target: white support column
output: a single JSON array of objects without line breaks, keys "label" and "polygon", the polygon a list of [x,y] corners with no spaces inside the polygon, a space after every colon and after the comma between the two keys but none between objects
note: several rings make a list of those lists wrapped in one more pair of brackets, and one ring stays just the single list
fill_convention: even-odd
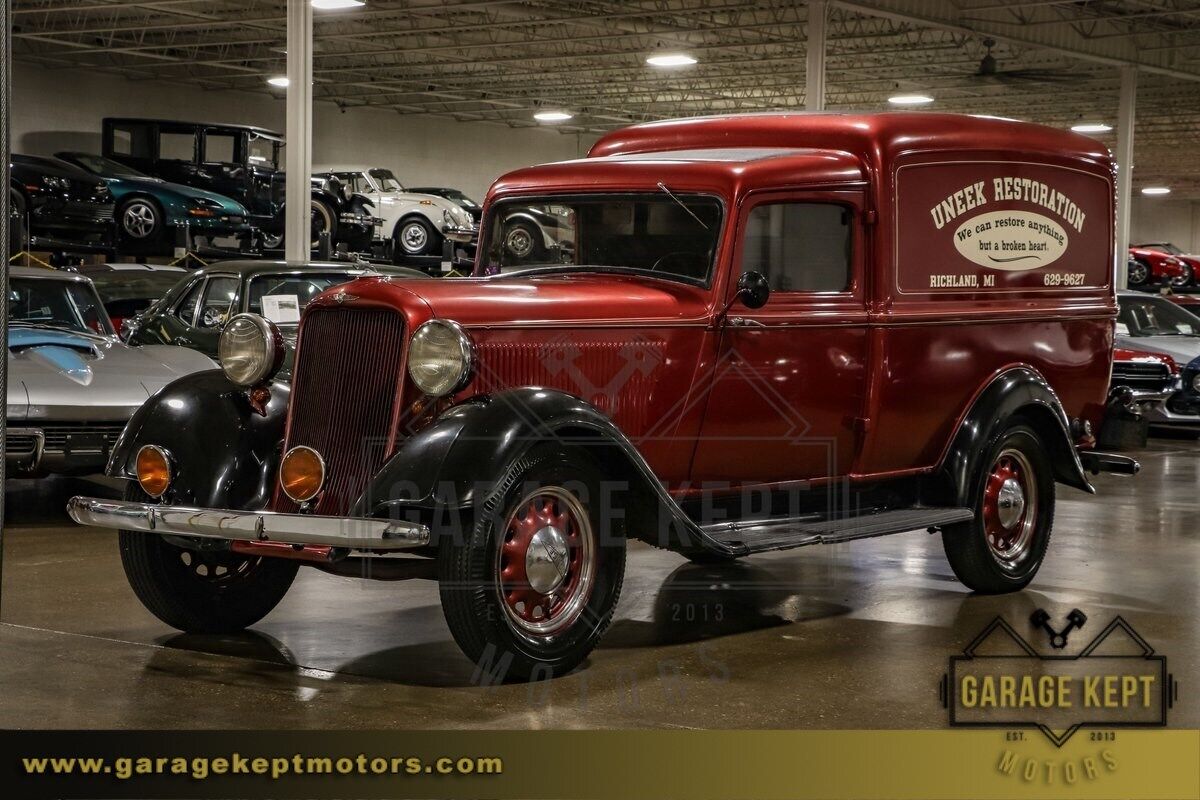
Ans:
[{"label": "white support column", "polygon": [[827,0],[809,0],[808,7],[806,54],[806,111],[823,111],[825,107],[825,64]]},{"label": "white support column", "polygon": [[311,197],[310,178],[312,170],[312,9],[310,0],[287,0],[287,74],[289,81],[286,106],[286,222],[285,255],[288,262],[309,261],[311,254],[310,240],[311,230]]},{"label": "white support column", "polygon": [[1133,148],[1137,79],[1137,68],[1132,66],[1121,67],[1116,159],[1118,166],[1116,191],[1117,217],[1115,267],[1115,284],[1118,289],[1125,289],[1127,277],[1127,253],[1129,244],[1132,192]]}]

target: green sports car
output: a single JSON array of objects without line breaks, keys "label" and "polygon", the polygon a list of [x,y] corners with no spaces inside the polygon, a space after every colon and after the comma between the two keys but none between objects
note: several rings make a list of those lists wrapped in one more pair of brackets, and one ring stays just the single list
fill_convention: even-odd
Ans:
[{"label": "green sports car", "polygon": [[116,161],[93,154],[66,151],[57,153],[56,157],[105,180],[116,201],[115,219],[123,248],[147,252],[170,252],[174,245],[174,231],[177,226],[188,225],[194,236],[213,238],[248,236],[252,231],[246,208],[234,200],[212,192],[166,181],[147,175]]}]

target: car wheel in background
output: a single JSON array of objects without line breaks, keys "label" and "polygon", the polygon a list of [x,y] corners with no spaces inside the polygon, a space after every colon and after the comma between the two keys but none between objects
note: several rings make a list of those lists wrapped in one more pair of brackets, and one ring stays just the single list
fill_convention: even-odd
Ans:
[{"label": "car wheel in background", "polygon": [[521,261],[527,260],[541,253],[542,247],[540,231],[533,225],[526,223],[514,223],[505,234],[504,245],[505,251],[511,256]]},{"label": "car wheel in background", "polygon": [[1183,288],[1192,285],[1195,277],[1192,266],[1188,264],[1183,264],[1183,273],[1173,278],[1170,281],[1171,286],[1175,288]]},{"label": "car wheel in background", "polygon": [[318,247],[321,233],[326,231],[330,233],[331,244],[336,243],[337,227],[337,215],[327,204],[315,198],[312,202],[312,220],[310,245],[313,250]]},{"label": "car wheel in background", "polygon": [[393,262],[402,263],[399,259],[406,256],[415,256],[430,255],[440,253],[442,248],[442,237],[424,217],[415,216],[401,220],[396,229],[393,239]]},{"label": "car wheel in background", "polygon": [[130,243],[143,246],[155,244],[161,237],[165,227],[162,211],[154,202],[145,198],[134,198],[120,205],[117,212],[117,222],[122,238]]},{"label": "car wheel in background", "polygon": [[1145,285],[1149,281],[1151,273],[1149,265],[1140,259],[1134,259],[1127,262],[1127,282],[1129,287],[1140,287]]}]

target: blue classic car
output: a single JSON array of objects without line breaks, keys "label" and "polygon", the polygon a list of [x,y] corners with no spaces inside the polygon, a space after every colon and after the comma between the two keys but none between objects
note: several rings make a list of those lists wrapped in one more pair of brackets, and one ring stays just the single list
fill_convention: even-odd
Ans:
[{"label": "blue classic car", "polygon": [[10,475],[83,474],[103,471],[110,450],[132,414],[153,394],[182,375],[216,367],[213,362],[202,354],[179,347],[132,347],[118,341],[91,281],[80,275],[52,270],[15,267],[11,269],[8,298],[9,326],[7,345],[6,460]]},{"label": "blue classic car", "polygon": [[116,220],[122,246],[151,251],[168,251],[175,245],[172,232],[177,226],[188,225],[195,235],[211,239],[236,236],[248,238],[252,230],[247,209],[235,200],[212,192],[155,178],[114,160],[92,154],[67,151],[56,153],[56,157],[105,180],[116,201]]}]

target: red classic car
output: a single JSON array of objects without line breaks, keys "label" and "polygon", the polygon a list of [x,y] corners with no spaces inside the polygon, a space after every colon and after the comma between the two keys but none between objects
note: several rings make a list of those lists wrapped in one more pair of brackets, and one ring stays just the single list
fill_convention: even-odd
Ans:
[{"label": "red classic car", "polygon": [[[301,564],[341,575],[381,578],[437,577],[448,627],[463,650],[490,674],[538,679],[579,665],[607,628],[622,585],[626,540],[634,537],[698,561],[722,562],[757,553],[918,530],[939,531],[954,574],[976,592],[1010,592],[1028,585],[1047,554],[1057,483],[1092,493],[1088,471],[1136,472],[1136,461],[1091,449],[1106,405],[1115,316],[1112,280],[1113,164],[1104,146],[1069,132],[998,119],[908,113],[869,115],[763,114],[638,125],[603,137],[585,159],[518,170],[501,178],[488,193],[475,277],[421,282],[378,276],[345,284],[310,301],[301,321],[293,384],[271,382],[282,358],[278,331],[260,316],[238,315],[221,334],[221,370],[183,379],[140,409],[116,448],[109,474],[130,480],[124,502],[73,497],[69,511],[80,523],[119,528],[122,560],[137,597],[166,623],[189,631],[228,631],[254,624],[281,599]],[[534,259],[507,249],[505,224],[526,209],[561,220]]]},{"label": "red classic car", "polygon": [[1137,247],[1129,247],[1127,267],[1128,288],[1138,288],[1154,285],[1169,285],[1173,287],[1182,287],[1190,285],[1194,279],[1195,275],[1191,266],[1174,256],[1156,249]]},{"label": "red classic car", "polygon": [[1156,252],[1171,256],[1181,263],[1185,268],[1186,281],[1172,281],[1172,285],[1178,287],[1195,286],[1200,278],[1200,256],[1185,253],[1182,249],[1169,242],[1134,244],[1131,249]]}]

